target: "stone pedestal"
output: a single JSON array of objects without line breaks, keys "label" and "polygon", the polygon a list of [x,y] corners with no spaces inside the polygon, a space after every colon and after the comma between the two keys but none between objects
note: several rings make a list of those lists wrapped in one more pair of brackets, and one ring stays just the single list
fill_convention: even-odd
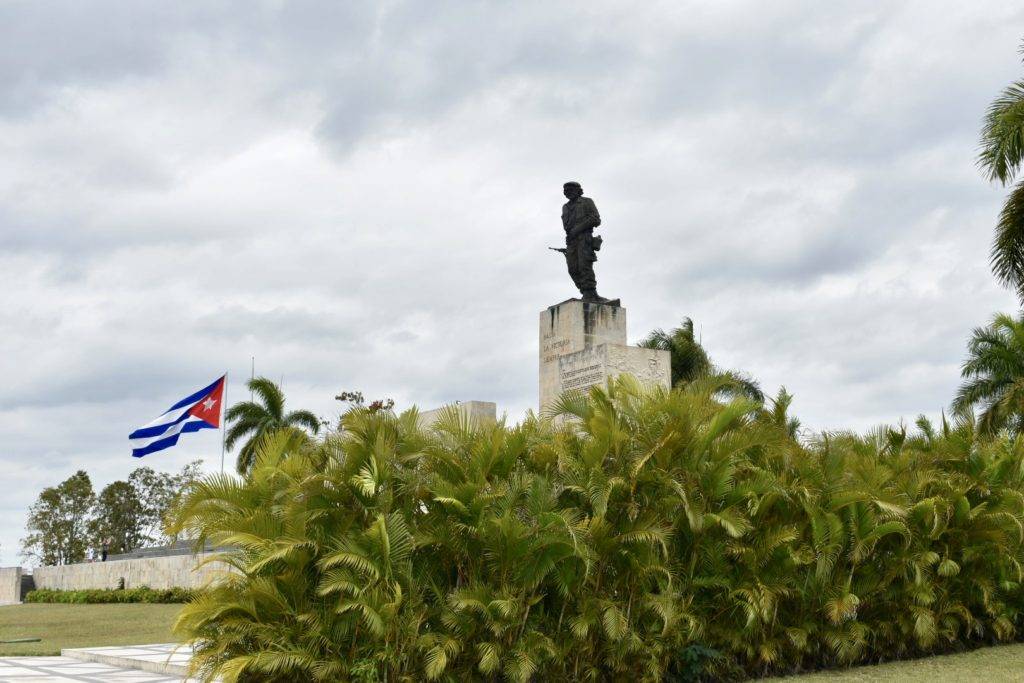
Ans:
[{"label": "stone pedestal", "polygon": [[670,387],[670,360],[668,351],[626,346],[626,309],[615,305],[586,303],[578,299],[572,299],[546,309],[540,315],[540,407],[543,412],[562,392],[572,389],[585,390],[592,385],[604,382],[606,378],[628,373],[646,383]]}]

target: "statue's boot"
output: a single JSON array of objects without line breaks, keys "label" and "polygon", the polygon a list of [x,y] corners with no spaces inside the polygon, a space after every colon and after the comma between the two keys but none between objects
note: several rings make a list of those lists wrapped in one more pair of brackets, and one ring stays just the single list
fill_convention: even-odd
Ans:
[{"label": "statue's boot", "polygon": [[593,303],[603,303],[610,300],[600,296],[595,289],[588,289],[582,291],[583,297],[582,301]]}]

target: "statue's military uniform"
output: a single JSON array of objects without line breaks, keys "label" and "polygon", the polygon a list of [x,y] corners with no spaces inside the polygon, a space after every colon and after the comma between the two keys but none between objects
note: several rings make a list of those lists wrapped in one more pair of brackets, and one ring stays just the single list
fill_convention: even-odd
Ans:
[{"label": "statue's military uniform", "polygon": [[594,247],[593,229],[601,225],[601,219],[595,204],[590,198],[581,196],[574,201],[565,202],[562,209],[562,221],[566,236],[566,247],[565,256],[569,273],[574,283],[584,296],[596,297],[596,280],[593,264],[597,259]]}]

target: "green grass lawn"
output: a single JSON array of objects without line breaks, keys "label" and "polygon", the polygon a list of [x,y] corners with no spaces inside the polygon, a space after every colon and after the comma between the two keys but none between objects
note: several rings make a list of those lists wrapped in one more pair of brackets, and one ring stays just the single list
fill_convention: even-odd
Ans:
[{"label": "green grass lawn", "polygon": [[42,638],[42,642],[0,645],[0,656],[35,655],[56,655],[62,648],[175,642],[170,629],[182,604],[23,604],[0,607],[0,640],[34,637]]},{"label": "green grass lawn", "polygon": [[1024,680],[1024,643],[983,648],[969,652],[873,666],[864,666],[845,670],[782,678],[767,679],[774,682],[785,681],[789,683],[815,683],[827,681],[831,683],[879,683],[883,682],[916,683],[935,683],[980,681],[988,683],[1018,682]]}]

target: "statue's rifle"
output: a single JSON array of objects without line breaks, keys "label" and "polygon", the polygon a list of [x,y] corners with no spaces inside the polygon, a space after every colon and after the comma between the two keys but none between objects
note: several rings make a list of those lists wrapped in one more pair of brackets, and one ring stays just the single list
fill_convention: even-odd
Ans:
[{"label": "statue's rifle", "polygon": [[567,248],[563,248],[547,247],[551,250],[559,252],[563,254],[567,253]]}]

